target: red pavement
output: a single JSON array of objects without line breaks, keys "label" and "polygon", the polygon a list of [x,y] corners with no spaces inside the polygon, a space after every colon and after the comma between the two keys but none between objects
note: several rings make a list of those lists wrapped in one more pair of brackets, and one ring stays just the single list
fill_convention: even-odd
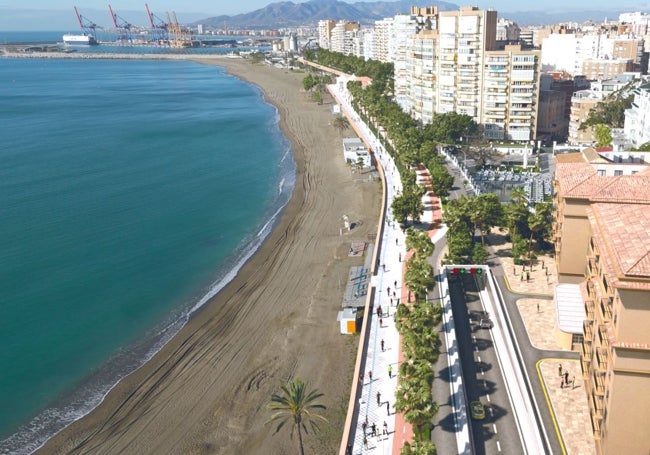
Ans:
[{"label": "red pavement", "polygon": [[[431,239],[442,224],[442,205],[440,199],[433,195],[432,186],[428,172],[423,165],[419,165],[418,168],[425,183],[433,213],[432,224],[428,233]],[[412,426],[404,420],[404,416],[400,413],[395,413],[395,431],[393,439],[393,446],[392,451],[393,455],[398,455],[405,442],[413,441],[414,435]],[[409,292],[406,285],[402,285],[401,294],[401,302],[410,302],[409,297]],[[413,251],[408,251],[402,263],[402,283],[404,283],[404,275],[406,271],[406,261],[413,255]],[[404,359],[402,351],[401,336],[400,334],[399,351],[398,357],[400,365]],[[399,369],[396,369],[398,374]]]}]

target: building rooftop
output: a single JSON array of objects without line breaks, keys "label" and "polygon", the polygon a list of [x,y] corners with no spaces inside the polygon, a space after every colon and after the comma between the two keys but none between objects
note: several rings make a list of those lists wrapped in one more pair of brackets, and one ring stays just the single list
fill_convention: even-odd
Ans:
[{"label": "building rooftop", "polygon": [[613,203],[594,203],[587,211],[592,228],[594,238],[601,252],[601,263],[613,286],[621,288],[650,291],[650,202],[646,207],[640,208],[638,204]]},{"label": "building rooftop", "polygon": [[607,176],[599,176],[592,165],[584,161],[580,162],[577,156],[583,154],[572,154],[558,155],[555,178],[558,191],[566,198],[587,199],[593,202],[625,203],[634,204],[650,204],[650,168],[633,175]]}]

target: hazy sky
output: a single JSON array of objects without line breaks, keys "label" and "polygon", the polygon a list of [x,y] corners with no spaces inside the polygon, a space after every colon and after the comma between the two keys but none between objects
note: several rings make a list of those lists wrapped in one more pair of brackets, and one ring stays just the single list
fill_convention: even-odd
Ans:
[{"label": "hazy sky", "polygon": [[[144,25],[147,21],[143,4],[148,3],[151,10],[157,17],[164,18],[167,11],[175,11],[181,23],[193,22],[212,16],[247,13],[282,0],[0,0],[0,31],[60,30],[65,31],[76,31],[78,24],[73,11],[73,5],[77,6],[84,17],[90,21],[104,27],[112,25],[107,4],[112,6],[117,15],[127,22]],[[485,9],[492,8],[497,10],[500,16],[509,12],[542,10],[547,12],[592,10],[643,11],[650,11],[650,0],[471,0],[465,1],[447,0],[458,5],[473,5]],[[431,4],[431,0],[412,0],[413,5],[427,6]],[[352,3],[373,0],[343,0]],[[294,3],[301,3],[306,0],[293,0]]]},{"label": "hazy sky", "polygon": [[[132,0],[26,0],[22,1],[6,0],[0,0],[0,11],[5,8],[44,9],[71,9],[74,4],[81,10],[85,8],[94,9],[106,9],[110,3],[114,10],[131,10],[143,8],[144,3],[148,3],[150,8],[154,11],[169,11],[201,13],[207,13],[211,15],[244,13],[249,12],[280,0],[167,0],[141,0],[140,2]],[[645,10],[650,8],[650,0],[624,0],[620,1],[604,0],[547,0],[541,1],[519,0],[478,0],[462,1],[446,0],[459,5],[475,5],[483,9],[492,8],[504,11],[567,9],[577,10],[584,9],[600,9],[623,8],[631,10]],[[429,5],[428,1],[413,1],[414,5]],[[305,0],[293,0],[294,3],[301,3]],[[345,0],[350,4],[356,1]]]}]

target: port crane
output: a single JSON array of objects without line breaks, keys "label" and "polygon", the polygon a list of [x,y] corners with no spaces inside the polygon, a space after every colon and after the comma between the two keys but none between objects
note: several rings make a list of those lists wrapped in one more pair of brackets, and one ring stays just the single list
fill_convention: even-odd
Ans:
[{"label": "port crane", "polygon": [[96,29],[101,27],[86,18],[80,14],[76,6],[74,6],[74,10],[79,24],[84,34],[91,36],[96,39]]},{"label": "port crane", "polygon": [[168,27],[168,23],[161,19],[151,12],[149,8],[147,3],[145,3],[145,7],[147,16],[149,20],[153,37],[153,40],[160,44],[168,44],[169,40]]},{"label": "port crane", "polygon": [[167,16],[169,27],[168,29],[169,33],[169,41],[170,47],[179,48],[184,48],[192,46],[191,34],[186,28],[180,25],[177,19],[175,12],[172,12],[172,16],[167,12]]},{"label": "port crane", "polygon": [[133,26],[114,12],[110,4],[108,4],[109,10],[114,25],[118,35],[117,37],[117,41],[123,44],[130,44],[132,41],[131,29]]}]

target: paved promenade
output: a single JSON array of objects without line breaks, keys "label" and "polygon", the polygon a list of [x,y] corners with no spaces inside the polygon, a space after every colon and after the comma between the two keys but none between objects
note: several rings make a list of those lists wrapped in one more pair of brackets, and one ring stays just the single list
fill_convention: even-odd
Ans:
[{"label": "paved promenade", "polygon": [[[376,454],[397,455],[404,442],[412,439],[412,429],[394,409],[396,376],[401,358],[399,335],[395,327],[393,318],[398,297],[402,303],[406,297],[406,290],[403,284],[404,263],[406,259],[405,236],[391,217],[388,208],[387,224],[382,241],[379,272],[373,279],[377,292],[373,306],[366,356],[365,370],[359,379],[362,386],[358,418],[355,424],[353,447],[348,448],[350,454]],[[538,361],[537,372],[544,387],[544,394],[556,428],[546,430],[557,434],[567,455],[588,455],[596,454],[590,427],[587,400],[584,391],[579,362],[549,357]],[[557,283],[557,274],[552,257],[542,258],[545,267],[537,266],[522,276],[522,266],[513,266],[512,259],[499,253],[498,260],[502,266],[508,288],[513,292],[523,294],[517,304],[532,345],[542,350],[560,350],[554,341],[555,309],[552,297],[554,287]],[[387,194],[387,208],[401,189],[401,181],[392,161],[377,140],[349,106],[349,95],[336,87],[331,91],[357,133],[373,151],[384,171]],[[422,221],[431,225],[430,234],[435,240],[444,234],[439,201],[428,192],[423,199],[426,208]],[[560,365],[573,381],[569,387],[561,387],[559,372]],[[510,245],[491,246],[492,253],[504,252]],[[418,171],[418,181],[426,180],[423,171]]]}]

